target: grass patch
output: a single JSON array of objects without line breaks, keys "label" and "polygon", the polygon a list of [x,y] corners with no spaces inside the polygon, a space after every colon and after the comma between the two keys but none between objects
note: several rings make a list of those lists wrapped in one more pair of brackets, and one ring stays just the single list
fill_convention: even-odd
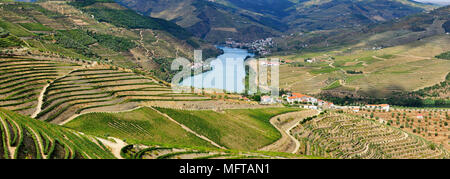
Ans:
[{"label": "grass patch", "polygon": [[334,68],[330,67],[326,66],[328,67],[324,67],[319,69],[311,70],[310,72],[313,74],[320,74],[331,73],[339,70],[338,68]]},{"label": "grass patch", "polygon": [[155,111],[149,108],[141,108],[134,111],[114,114],[110,113],[93,113],[82,115],[66,124],[65,126],[85,133],[102,137],[110,136],[126,140],[128,143],[149,145],[157,143],[163,143],[176,145],[193,146],[213,147],[212,145],[205,141],[186,131],[166,118],[160,115]]},{"label": "grass patch", "polygon": [[21,26],[5,21],[4,21],[0,19],[0,27],[8,31],[12,34],[19,37],[27,37],[34,36],[34,34],[28,31]]},{"label": "grass patch", "polygon": [[[14,121],[24,132],[28,131],[31,137],[27,138],[33,142],[31,145],[25,145],[22,137],[14,139],[21,151],[29,151],[34,146],[36,150],[39,148],[36,144],[38,136],[45,146],[44,153],[48,154],[50,158],[57,158],[61,159],[64,158],[75,157],[75,153],[80,155],[81,158],[101,158],[108,159],[115,158],[110,151],[104,149],[92,141],[86,136],[79,134],[80,133],[75,134],[75,131],[56,125],[47,123],[24,116],[4,109],[0,109],[0,116],[3,120],[10,121]],[[43,158],[40,153],[36,153],[35,158]],[[61,155],[55,155],[59,151],[66,151]],[[0,122],[0,128],[3,128],[2,124]],[[10,133],[14,133],[14,131],[6,131]],[[32,133],[30,129],[31,129],[37,134]],[[67,151],[72,151],[72,153]]]},{"label": "grass patch", "polygon": [[18,24],[30,31],[52,31],[53,29],[42,24],[38,23],[20,23]]},{"label": "grass patch", "polygon": [[171,109],[157,108],[160,111],[169,115],[174,119],[200,134],[205,136],[219,144],[228,148],[243,150],[255,150],[261,147],[272,143],[280,138],[281,134],[270,124],[269,120],[274,116],[284,113],[301,110],[294,108],[275,108],[253,109],[240,109],[226,110],[222,112],[217,112],[208,110],[202,111],[188,111]]}]

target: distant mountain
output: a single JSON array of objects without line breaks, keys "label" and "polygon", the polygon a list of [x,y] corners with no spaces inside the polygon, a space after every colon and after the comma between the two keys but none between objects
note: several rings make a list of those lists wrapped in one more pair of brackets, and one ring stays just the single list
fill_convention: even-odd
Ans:
[{"label": "distant mountain", "polygon": [[231,38],[239,40],[246,41],[277,35],[278,31],[283,31],[287,29],[285,24],[269,16],[261,15],[235,7],[229,4],[218,3],[201,0],[173,0],[169,1],[165,0],[117,0],[123,5],[137,11],[142,14],[153,17],[161,18],[175,22],[179,25],[187,29],[196,36],[207,40],[214,43],[223,41],[227,38]]},{"label": "distant mountain", "polygon": [[358,44],[365,44],[361,47],[388,47],[406,44],[426,38],[443,34],[450,32],[450,6],[445,6],[434,10],[421,13],[380,23],[375,23],[363,26],[359,28],[346,28],[322,31],[318,31],[305,33],[296,33],[276,39],[278,45],[276,50],[285,53],[289,51],[293,52],[307,50],[311,51],[336,48]]},{"label": "distant mountain", "polygon": [[327,30],[341,28],[357,27],[373,23],[388,21],[392,19],[399,18],[422,12],[427,8],[427,6],[409,1],[397,0],[378,0],[374,1],[370,0],[361,1],[357,0],[334,0],[330,1],[322,0],[317,1],[307,1],[300,3],[296,6],[296,11],[289,16],[283,19],[284,22],[288,23],[292,30],[298,30],[308,31],[321,30]]},{"label": "distant mountain", "polygon": [[383,22],[422,12],[434,8],[433,6],[408,0],[367,0],[363,1],[357,0],[254,0],[173,0],[115,0],[121,4],[147,16],[162,18],[176,23],[181,26],[186,28],[196,36],[207,40],[211,42],[221,42],[228,38],[232,38],[236,40],[245,41],[253,40],[265,37],[274,36],[289,32],[325,30],[360,27],[373,23]]}]

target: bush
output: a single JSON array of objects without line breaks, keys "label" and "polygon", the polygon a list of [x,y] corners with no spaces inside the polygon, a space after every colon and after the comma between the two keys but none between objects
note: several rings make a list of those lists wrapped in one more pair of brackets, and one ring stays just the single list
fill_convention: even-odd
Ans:
[{"label": "bush", "polygon": [[446,52],[436,56],[436,58],[448,60],[450,60],[450,51],[449,51],[447,52]]}]

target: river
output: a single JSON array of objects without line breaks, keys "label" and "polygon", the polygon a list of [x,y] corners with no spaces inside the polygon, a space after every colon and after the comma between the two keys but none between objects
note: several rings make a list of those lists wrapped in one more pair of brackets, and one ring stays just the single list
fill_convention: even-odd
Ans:
[{"label": "river", "polygon": [[211,62],[212,70],[205,72],[201,74],[186,78],[180,84],[183,86],[192,86],[196,88],[203,89],[216,89],[223,90],[227,92],[237,93],[241,93],[245,92],[245,78],[246,74],[245,69],[245,60],[248,56],[252,57],[255,55],[250,53],[244,49],[225,47],[217,47],[225,52],[224,53]]}]

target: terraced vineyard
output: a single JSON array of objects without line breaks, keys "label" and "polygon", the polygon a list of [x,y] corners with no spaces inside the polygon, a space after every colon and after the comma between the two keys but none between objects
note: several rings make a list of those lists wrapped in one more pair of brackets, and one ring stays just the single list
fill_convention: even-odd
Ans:
[{"label": "terraced vineyard", "polygon": [[0,58],[0,107],[19,112],[26,115],[30,115],[33,113],[38,102],[38,97],[42,89],[51,81],[52,81],[77,67],[77,65],[68,63],[44,60],[40,60],[20,58]]},{"label": "terraced vineyard", "polygon": [[363,158],[367,159],[380,158],[398,158],[405,159],[416,158],[420,159],[439,158],[449,158],[449,152],[422,138],[415,136],[394,128],[369,120],[349,115],[333,112],[327,113],[309,121],[306,121],[292,130],[291,133],[302,143],[300,148],[303,153],[309,155],[321,156],[335,158]]},{"label": "terraced vineyard", "polygon": [[51,159],[81,159],[116,158],[109,150],[99,139],[62,127],[33,119],[4,109],[0,109],[0,159],[42,159],[46,158]]},{"label": "terraced vineyard", "polygon": [[157,113],[154,109],[147,107],[143,107],[139,109],[127,112],[117,113],[93,113],[82,115],[64,125],[66,127],[91,135],[102,137],[112,137],[124,140],[128,143],[133,144],[155,145],[156,144],[166,144],[180,146],[198,146],[214,148],[215,146],[187,131],[178,125],[162,115]]},{"label": "terraced vineyard", "polygon": [[138,107],[140,101],[171,101],[208,100],[208,98],[203,97],[192,94],[174,94],[168,87],[158,84],[152,79],[137,75],[131,72],[123,71],[111,68],[87,68],[73,71],[63,77],[53,81],[45,91],[41,110],[36,116],[36,118],[50,122],[57,123],[61,123],[73,116],[78,114],[99,111],[119,111],[132,109]]},{"label": "terraced vineyard", "polygon": [[450,127],[448,124],[450,121],[450,111],[445,109],[438,109],[426,108],[422,109],[406,108],[395,108],[388,112],[381,110],[362,110],[357,112],[350,110],[345,112],[348,113],[359,116],[369,118],[373,115],[372,119],[383,121],[389,125],[410,133],[420,136],[439,145],[443,145],[447,150],[450,150],[450,142],[449,138],[450,132]]},{"label": "terraced vineyard", "polygon": [[154,80],[150,78],[138,75],[132,72],[118,69],[114,67],[101,65],[81,65],[67,62],[21,58],[0,58],[0,107],[10,110],[42,120],[55,123],[62,123],[68,119],[78,114],[93,112],[130,110],[139,106],[141,102],[150,101],[200,101],[209,100],[209,98],[192,94],[180,94],[174,93],[166,86],[159,84]]},{"label": "terraced vineyard", "polygon": [[163,108],[154,108],[159,111],[166,114],[178,122],[188,127],[199,134],[203,135],[220,145],[230,149],[245,150],[256,150],[262,147],[270,144],[280,139],[281,135],[279,131],[270,123],[270,118],[283,114],[302,110],[298,108],[281,108],[242,109],[230,109],[221,111],[205,110],[182,110]]},{"label": "terraced vineyard", "polygon": [[297,155],[286,154],[265,152],[242,152],[226,150],[199,149],[179,148],[169,147],[155,146],[129,145],[122,148],[121,153],[121,157],[128,159],[281,159],[294,158],[298,159],[313,158],[313,157]]}]

